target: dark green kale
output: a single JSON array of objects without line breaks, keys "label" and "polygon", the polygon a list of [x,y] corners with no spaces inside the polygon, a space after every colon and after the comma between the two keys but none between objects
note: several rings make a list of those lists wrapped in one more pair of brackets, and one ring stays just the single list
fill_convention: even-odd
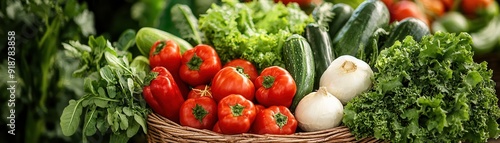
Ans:
[{"label": "dark green kale", "polygon": [[456,142],[460,141],[473,142],[486,142],[488,138],[497,138],[500,132],[496,120],[500,118],[500,111],[494,89],[495,83],[492,79],[492,71],[487,68],[487,63],[475,63],[472,58],[473,54],[471,48],[472,40],[468,33],[454,34],[438,32],[434,35],[424,37],[419,44],[409,36],[401,42],[397,42],[391,47],[382,51],[376,61],[375,68],[379,71],[375,73],[373,88],[349,102],[345,108],[343,122],[357,138],[368,137],[372,136],[378,139],[394,142]]}]

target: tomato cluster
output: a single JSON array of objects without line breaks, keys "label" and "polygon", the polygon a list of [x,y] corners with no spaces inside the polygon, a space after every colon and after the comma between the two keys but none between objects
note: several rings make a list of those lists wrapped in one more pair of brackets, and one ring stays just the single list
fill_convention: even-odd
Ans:
[{"label": "tomato cluster", "polygon": [[442,16],[446,13],[450,11],[458,11],[471,18],[476,17],[489,6],[493,4],[494,0],[439,0],[382,0],[388,8],[391,14],[391,21],[399,21],[409,17],[417,18],[423,21],[429,25],[434,20]]},{"label": "tomato cluster", "polygon": [[[153,75],[150,85],[144,88],[143,95],[153,111],[185,126],[201,129],[208,129],[225,134],[235,134],[251,132],[261,134],[294,134],[298,123],[288,108],[291,104],[296,91],[296,84],[289,72],[283,68],[276,66],[266,67],[260,74],[252,63],[243,59],[234,59],[223,66],[218,54],[211,46],[200,44],[182,54],[180,52],[179,47],[175,42],[169,40],[165,41],[159,41],[152,48],[150,55],[150,63]],[[183,93],[180,86],[193,87]],[[160,78],[163,82],[157,82]]]}]

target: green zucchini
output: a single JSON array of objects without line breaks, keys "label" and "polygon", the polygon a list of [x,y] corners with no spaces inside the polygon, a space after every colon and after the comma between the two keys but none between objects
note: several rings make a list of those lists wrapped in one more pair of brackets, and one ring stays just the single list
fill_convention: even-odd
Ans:
[{"label": "green zucchini", "polygon": [[329,27],[328,33],[329,33],[331,38],[335,38],[334,37],[347,22],[350,18],[351,17],[353,12],[353,8],[350,6],[346,4],[342,3],[338,3],[334,5],[333,6],[331,10],[334,14],[335,15],[333,19],[328,23]]},{"label": "green zucchini", "polygon": [[354,10],[353,14],[346,23],[340,30],[337,34],[332,41],[334,51],[337,56],[345,55],[349,55],[357,57],[359,59],[367,59],[368,55],[372,55],[369,53],[365,53],[365,48],[370,47],[369,45],[370,39],[372,35],[378,28],[387,27],[389,22],[389,12],[387,8],[384,3],[378,0],[367,0],[362,3]]},{"label": "green zucchini", "polygon": [[306,26],[304,36],[307,40],[310,45],[313,54],[314,60],[315,70],[315,74],[314,89],[318,89],[319,88],[319,84],[320,78],[324,71],[328,68],[330,64],[335,58],[331,44],[330,40],[331,40],[329,35],[327,31],[322,26],[321,28],[318,24],[312,23],[307,25]]},{"label": "green zucchini", "polygon": [[330,37],[333,38],[336,34],[350,18],[353,12],[353,8],[350,6],[346,4],[342,3],[333,4],[329,2],[325,2],[318,6],[314,9],[312,13],[313,19],[317,22],[319,26],[326,27],[328,28],[328,32]]},{"label": "green zucchini", "polygon": [[191,44],[184,40],[176,36],[164,31],[155,28],[147,27],[142,27],[137,33],[137,34],[135,38],[136,40],[136,44],[141,54],[147,57],[149,57],[149,52],[154,43],[159,40],[172,40],[176,42],[180,47],[181,54],[188,50],[194,48]]},{"label": "green zucchini", "polygon": [[291,75],[296,82],[297,90],[292,103],[290,109],[294,110],[297,105],[302,98],[313,91],[314,80],[315,74],[315,65],[311,48],[309,44],[305,38],[297,34],[293,34],[292,36],[288,37],[283,46],[283,53],[285,68]]},{"label": "green zucchini", "polygon": [[394,28],[391,31],[388,39],[385,42],[383,47],[382,45],[382,49],[392,46],[395,42],[396,41],[400,41],[404,40],[407,36],[412,36],[414,40],[418,42],[425,36],[430,34],[430,31],[428,26],[422,21],[415,18],[407,18],[401,21],[400,21],[398,25]]}]

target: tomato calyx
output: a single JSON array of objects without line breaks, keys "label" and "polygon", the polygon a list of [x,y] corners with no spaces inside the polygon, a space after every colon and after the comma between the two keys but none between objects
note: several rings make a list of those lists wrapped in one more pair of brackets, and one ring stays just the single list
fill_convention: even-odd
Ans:
[{"label": "tomato calyx", "polygon": [[265,75],[264,80],[262,84],[264,88],[268,89],[273,86],[275,79],[275,77],[271,76],[267,75],[269,76],[266,76]]},{"label": "tomato calyx", "polygon": [[204,96],[212,98],[212,95],[210,91],[210,87],[209,86],[205,86],[205,88],[203,89],[199,89],[195,88],[191,89],[194,90],[192,91],[200,95],[200,97],[204,97]]},{"label": "tomato calyx", "polygon": [[236,117],[241,116],[245,107],[239,104],[234,104],[236,105],[230,106],[231,110],[233,116]]},{"label": "tomato calyx", "polygon": [[149,85],[153,79],[154,79],[161,73],[157,72],[151,71],[153,72],[151,72],[148,74],[146,76],[144,80],[143,86]]},{"label": "tomato calyx", "polygon": [[201,105],[197,104],[196,104],[194,108],[192,108],[192,112],[195,118],[201,123],[203,122],[203,118],[208,114],[208,110],[207,112]]},{"label": "tomato calyx", "polygon": [[196,70],[196,71],[200,69],[201,64],[203,63],[203,59],[202,59],[195,53],[192,57],[187,64],[188,68],[191,70]]},{"label": "tomato calyx", "polygon": [[240,66],[237,66],[235,67],[237,72],[240,74],[244,75],[245,77],[250,78],[250,76],[244,72],[244,68]]},{"label": "tomato calyx", "polygon": [[276,113],[278,114],[274,114],[274,117],[277,125],[278,125],[280,129],[285,125],[287,124],[288,119],[289,118],[281,113]]},{"label": "tomato calyx", "polygon": [[158,55],[164,47],[166,45],[165,41],[161,41],[156,45],[155,52],[154,50],[153,55]]}]

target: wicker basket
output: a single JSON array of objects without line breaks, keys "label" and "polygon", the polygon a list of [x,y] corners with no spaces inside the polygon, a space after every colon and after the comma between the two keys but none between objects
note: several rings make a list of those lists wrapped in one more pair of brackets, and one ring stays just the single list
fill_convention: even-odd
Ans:
[{"label": "wicker basket", "polygon": [[149,143],[166,142],[250,142],[254,143],[259,142],[326,142],[360,142],[369,143],[382,142],[373,138],[367,138],[357,141],[353,135],[352,135],[347,127],[343,126],[321,131],[311,132],[301,132],[290,135],[262,135],[246,133],[235,135],[224,135],[208,130],[202,130],[184,126],[182,126],[162,116],[155,113],[148,114],[148,130],[147,137]]}]

